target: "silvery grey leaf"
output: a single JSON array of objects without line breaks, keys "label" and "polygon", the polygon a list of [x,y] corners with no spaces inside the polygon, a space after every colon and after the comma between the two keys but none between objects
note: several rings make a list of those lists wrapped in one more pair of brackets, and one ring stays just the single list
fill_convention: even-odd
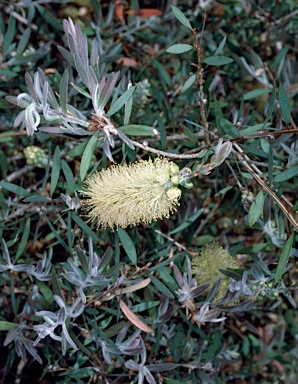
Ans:
[{"label": "silvery grey leaf", "polygon": [[222,278],[218,277],[210,291],[207,297],[206,301],[211,302],[214,297],[218,291],[219,287],[220,287],[221,279]]},{"label": "silvery grey leaf", "polygon": [[114,162],[111,152],[110,147],[110,143],[107,137],[105,136],[103,143],[103,150],[108,159],[112,162]]},{"label": "silvery grey leaf", "polygon": [[98,81],[94,71],[92,67],[90,66],[89,65],[88,72],[88,78],[90,86],[90,91],[93,101],[93,96],[95,93],[95,88],[98,87]]},{"label": "silvery grey leaf", "polygon": [[134,150],[135,148],[134,144],[132,142],[121,130],[117,130],[117,133],[120,139],[132,149]]},{"label": "silvery grey leaf", "polygon": [[61,46],[57,46],[57,47],[59,51],[68,63],[74,68],[75,68],[75,64],[74,59],[72,55],[68,50]]},{"label": "silvery grey leaf", "polygon": [[76,44],[74,36],[73,36],[70,34],[67,35],[68,41],[68,45],[71,53],[74,58],[75,54],[77,54],[77,44]]},{"label": "silvery grey leaf", "polygon": [[252,269],[252,274],[254,278],[258,281],[265,281],[266,279],[263,273],[257,266],[253,266]]},{"label": "silvery grey leaf", "polygon": [[77,348],[76,344],[74,342],[70,336],[67,328],[65,322],[62,324],[62,341],[64,336],[66,340],[71,347],[76,350]]},{"label": "silvery grey leaf", "polygon": [[70,282],[75,285],[80,286],[81,286],[82,282],[82,279],[72,272],[68,272],[65,274],[65,278]]},{"label": "silvery grey leaf", "polygon": [[40,117],[37,111],[36,110],[35,105],[32,104],[26,108],[25,113],[25,124],[28,137],[29,136],[33,136],[38,127],[40,123]]},{"label": "silvery grey leaf", "polygon": [[2,242],[3,254],[3,258],[5,262],[9,265],[11,265],[11,261],[10,256],[7,245],[4,239],[2,237]]},{"label": "silvery grey leaf", "polygon": [[91,67],[95,67],[98,64],[99,56],[98,44],[96,40],[94,39],[93,39],[91,47],[90,64]]},{"label": "silvery grey leaf", "polygon": [[120,73],[119,71],[115,73],[112,73],[107,80],[105,84],[100,93],[98,102],[97,103],[97,107],[99,110],[103,110],[107,103],[115,87],[115,85],[118,79]]},{"label": "silvery grey leaf", "polygon": [[25,339],[24,341],[23,339],[23,344],[28,352],[29,353],[30,353],[33,358],[38,362],[41,364],[43,363],[41,357],[39,356],[37,351],[36,348],[33,347],[33,342],[31,340]]},{"label": "silvery grey leaf", "polygon": [[33,270],[34,270],[34,266],[29,265],[25,264],[15,264],[17,265],[12,265],[11,264],[10,269],[16,272],[28,272],[30,275]]},{"label": "silvery grey leaf", "polygon": [[75,249],[77,255],[84,271],[87,275],[88,271],[93,267],[87,264],[89,263],[90,264],[91,257],[87,258],[84,251],[78,246],[76,246]]},{"label": "silvery grey leaf", "polygon": [[90,86],[88,76],[88,74],[85,68],[84,69],[84,64],[82,60],[78,54],[77,53],[74,55],[75,65],[76,69],[82,81],[87,87],[90,91]]},{"label": "silvery grey leaf", "polygon": [[63,125],[65,126],[60,126],[59,128],[62,133],[70,133],[74,135],[81,135],[79,136],[86,135],[92,135],[93,133],[94,132],[89,132],[79,127],[70,124],[65,121],[63,121]]},{"label": "silvery grey leaf", "polygon": [[84,65],[84,69],[85,69],[87,73],[89,65],[88,48],[88,44],[86,35],[82,33],[81,29],[78,23],[76,23],[75,28],[76,33],[76,37],[77,49],[78,47],[77,53],[79,54],[82,61]]},{"label": "silvery grey leaf", "polygon": [[111,256],[113,252],[113,251],[112,247],[108,247],[105,253],[101,259],[98,265],[98,269],[102,271],[105,267],[109,261]]},{"label": "silvery grey leaf", "polygon": [[13,104],[15,105],[19,105],[17,97],[8,95],[8,96],[5,97],[5,98],[8,102]]},{"label": "silvery grey leaf", "polygon": [[34,102],[38,104],[38,99],[36,94],[36,90],[32,79],[29,73],[27,71],[25,74],[25,80],[29,93],[31,97],[34,101]]},{"label": "silvery grey leaf", "polygon": [[34,86],[35,94],[37,98],[37,100],[36,104],[40,105],[42,98],[42,90],[44,83],[46,80],[41,77],[39,73],[41,71],[38,71],[34,73]]},{"label": "silvery grey leaf", "polygon": [[192,290],[191,290],[190,294],[191,298],[195,298],[202,294],[203,293],[209,288],[210,284],[211,283],[205,283],[197,287]]}]

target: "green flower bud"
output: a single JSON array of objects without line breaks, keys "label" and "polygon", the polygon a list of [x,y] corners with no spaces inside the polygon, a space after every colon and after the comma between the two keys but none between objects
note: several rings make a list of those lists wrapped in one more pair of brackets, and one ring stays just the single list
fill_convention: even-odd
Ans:
[{"label": "green flower bud", "polygon": [[179,166],[173,162],[170,162],[169,165],[170,174],[173,174],[179,172]]},{"label": "green flower bud", "polygon": [[191,182],[186,182],[182,185],[186,188],[189,189],[193,188],[193,185],[195,185]]},{"label": "green flower bud", "polygon": [[23,151],[27,164],[31,164],[39,168],[45,168],[47,164],[48,158],[43,149],[36,146],[27,146]]},{"label": "green flower bud", "polygon": [[177,173],[175,176],[174,174],[171,178],[171,182],[175,185],[179,185],[181,178]]}]

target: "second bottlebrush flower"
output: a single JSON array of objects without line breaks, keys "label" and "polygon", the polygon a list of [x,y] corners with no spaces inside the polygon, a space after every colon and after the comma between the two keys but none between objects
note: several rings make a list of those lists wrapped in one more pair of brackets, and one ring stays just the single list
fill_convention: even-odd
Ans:
[{"label": "second bottlebrush flower", "polygon": [[179,166],[165,158],[158,157],[154,160],[143,160],[124,166],[116,165],[95,174],[88,178],[81,193],[85,198],[81,201],[88,213],[90,221],[95,223],[99,227],[109,228],[133,226],[137,225],[142,222],[147,224],[158,219],[167,218],[172,212],[176,211],[181,195],[181,190],[175,185],[179,184]]}]

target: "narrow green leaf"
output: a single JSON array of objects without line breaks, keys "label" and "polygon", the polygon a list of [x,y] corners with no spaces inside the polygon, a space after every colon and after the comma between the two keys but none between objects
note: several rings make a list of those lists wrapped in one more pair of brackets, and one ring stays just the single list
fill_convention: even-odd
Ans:
[{"label": "narrow green leaf", "polygon": [[189,127],[183,126],[183,131],[186,136],[190,139],[190,141],[197,145],[198,144],[198,140],[197,136],[188,128]]},{"label": "narrow green leaf", "polygon": [[135,89],[135,86],[134,86],[130,88],[115,101],[111,106],[111,107],[106,114],[107,117],[109,117],[116,113],[117,111],[121,109],[123,105],[127,102],[133,93]]},{"label": "narrow green leaf", "polygon": [[196,80],[196,77],[198,77],[194,74],[190,76],[186,81],[184,85],[181,90],[181,94],[182,93],[189,89],[193,84]]},{"label": "narrow green leaf", "polygon": [[92,230],[82,219],[78,216],[77,215],[75,212],[71,212],[71,217],[82,230],[95,241],[97,242],[101,240],[100,239]]},{"label": "narrow green leaf", "polygon": [[58,241],[67,252],[71,253],[71,251],[67,245],[56,230],[52,224],[49,218],[45,215],[42,217],[44,217],[47,222],[47,223],[51,230],[51,235],[55,236]]},{"label": "narrow green leaf", "polygon": [[269,89],[257,89],[250,91],[246,93],[245,93],[243,97],[244,101],[250,100],[271,92]]},{"label": "narrow green leaf", "polygon": [[45,283],[41,281],[37,281],[36,283],[38,287],[40,292],[41,292],[45,299],[49,304],[52,304],[54,302],[53,293],[52,289],[46,284]]},{"label": "narrow green leaf", "polygon": [[215,95],[213,98],[214,106],[215,120],[218,133],[219,136],[223,136],[224,135],[224,131],[220,123],[220,119],[223,118],[223,114],[219,103]]},{"label": "narrow green leaf", "polygon": [[191,216],[185,221],[180,225],[169,233],[171,235],[175,234],[179,232],[180,232],[188,227],[195,222],[202,213],[204,209],[205,208],[200,208],[195,214]]},{"label": "narrow green leaf", "polygon": [[38,10],[41,15],[45,20],[46,22],[52,26],[55,30],[59,31],[63,31],[62,22],[60,18],[55,17],[53,13],[42,6],[38,4],[35,4],[35,6]]},{"label": "narrow green leaf", "polygon": [[191,45],[187,44],[175,44],[171,46],[165,51],[172,54],[181,54],[189,51],[193,49],[193,47]]},{"label": "narrow green leaf", "polygon": [[118,84],[115,90],[114,91],[114,92],[111,103],[110,104],[112,107],[113,105],[116,101],[118,99],[118,95],[119,95],[122,84],[122,79],[121,79]]},{"label": "narrow green leaf", "polygon": [[59,101],[61,109],[65,113],[67,113],[67,106],[68,90],[68,86],[69,78],[68,71],[67,68],[64,72],[60,85],[60,91],[59,89],[60,97]]},{"label": "narrow green leaf", "polygon": [[162,267],[158,269],[158,273],[160,277],[168,288],[169,288],[171,292],[174,292],[179,288],[177,283],[174,278],[173,278],[169,272],[169,271],[168,267]]},{"label": "narrow green leaf", "polygon": [[156,117],[158,125],[159,133],[160,131],[160,140],[161,150],[166,151],[167,147],[167,134],[164,122],[161,117],[159,113],[156,113]]},{"label": "narrow green leaf", "polygon": [[[172,81],[171,77],[163,64],[156,60],[152,60],[152,65],[156,68],[158,73],[159,79],[163,82],[168,86],[171,87],[172,83]],[[163,96],[158,94],[158,93],[156,94],[153,90],[153,94],[154,94],[156,98],[159,97],[163,98]],[[151,86],[152,88],[152,83]]]},{"label": "narrow green leaf", "polygon": [[176,7],[172,5],[171,6],[172,10],[175,16],[180,23],[191,30],[193,29],[190,23],[184,14]]},{"label": "narrow green leaf", "polygon": [[160,281],[154,276],[150,273],[149,272],[149,276],[152,282],[161,293],[167,297],[171,298],[171,299],[175,298],[171,291]]},{"label": "narrow green leaf", "polygon": [[280,76],[284,69],[284,65],[286,57],[286,55],[290,47],[287,45],[282,48],[282,49],[278,54],[274,60],[273,66],[277,66],[275,65],[278,64],[278,68],[275,75],[277,80],[279,80]]},{"label": "narrow green leaf", "polygon": [[248,136],[257,133],[259,130],[264,129],[270,129],[270,127],[271,123],[268,123],[266,127],[263,127],[263,124],[258,124],[253,126],[249,126],[246,128],[240,130],[239,132],[240,136]]},{"label": "narrow green leaf", "polygon": [[19,41],[18,46],[16,52],[16,57],[21,56],[27,46],[30,36],[31,32],[30,28],[27,28],[22,35],[20,40]]},{"label": "narrow green leaf", "polygon": [[53,194],[56,188],[60,174],[60,150],[59,146],[56,146],[54,153],[52,169],[50,185],[50,195],[54,195]]},{"label": "narrow green leaf", "polygon": [[119,238],[126,253],[132,264],[136,265],[137,263],[137,255],[135,247],[133,242],[131,238],[124,229],[120,228],[119,227],[118,232]]},{"label": "narrow green leaf", "polygon": [[275,276],[275,283],[279,280],[284,272],[290,256],[293,243],[294,239],[294,234],[293,232],[287,241],[282,251],[278,264]]},{"label": "narrow green leaf", "polygon": [[10,331],[13,327],[14,329],[17,325],[18,327],[18,323],[14,323],[6,321],[0,321],[0,331]]},{"label": "narrow green leaf", "polygon": [[77,145],[73,148],[67,153],[67,156],[73,157],[80,156],[82,155],[88,143],[87,139],[86,141],[83,142]]},{"label": "narrow green leaf", "polygon": [[220,125],[225,133],[230,137],[236,138],[234,137],[239,137],[239,132],[235,126],[229,121],[223,118],[220,118],[219,121]]},{"label": "narrow green leaf", "polygon": [[210,65],[219,66],[228,64],[234,61],[234,60],[230,58],[225,56],[220,56],[216,55],[214,56],[210,56],[203,60],[205,61],[202,61],[206,64]]},{"label": "narrow green leaf", "polygon": [[264,151],[257,149],[250,145],[247,145],[241,144],[241,148],[245,150],[247,153],[251,153],[257,156],[262,157],[266,159],[268,159],[268,153],[265,153]]},{"label": "narrow green leaf", "polygon": [[129,124],[129,122],[131,115],[133,104],[133,93],[125,104],[124,115],[124,120],[123,122],[124,126]]},{"label": "narrow green leaf", "polygon": [[157,129],[149,126],[132,124],[133,125],[125,125],[118,128],[120,131],[129,136],[150,136],[152,137],[157,135]]},{"label": "narrow green leaf", "polygon": [[228,186],[218,191],[214,196],[219,196],[224,195],[230,190],[234,188],[234,186]]},{"label": "narrow green leaf", "polygon": [[141,312],[158,306],[159,304],[160,306],[160,301],[144,301],[146,302],[142,302],[139,304],[133,305],[130,309],[135,313]]},{"label": "narrow green leaf", "polygon": [[51,281],[53,289],[54,296],[55,295],[56,295],[62,298],[63,298],[62,295],[60,286],[58,278],[54,268],[52,268],[52,277]]},{"label": "narrow green leaf", "polygon": [[[273,156],[273,146],[270,141],[269,145],[268,158],[268,183],[270,187],[271,188],[272,188],[273,176],[273,167],[274,163]],[[271,203],[271,200],[270,201]]]},{"label": "narrow green leaf", "polygon": [[65,176],[66,180],[69,190],[69,191],[71,195],[74,191],[75,187],[75,182],[73,174],[69,166],[65,160],[63,158],[61,162],[63,172]]},{"label": "narrow green leaf", "polygon": [[281,83],[279,86],[278,95],[278,99],[280,106],[282,117],[283,117],[286,124],[289,124],[290,122],[291,112],[291,108],[289,100],[287,95]]},{"label": "narrow green leaf", "polygon": [[284,171],[277,174],[274,178],[274,182],[277,183],[286,181],[294,177],[298,174],[298,164],[296,163],[290,168]]},{"label": "narrow green leaf", "polygon": [[255,224],[258,219],[262,216],[264,203],[265,201],[265,196],[263,191],[261,190],[257,195],[253,201],[249,210],[248,217],[248,225],[251,226]]},{"label": "narrow green leaf", "polygon": [[266,126],[272,115],[273,111],[275,107],[276,91],[276,89],[274,85],[273,84],[273,88],[269,99],[269,106],[267,111],[265,120],[263,126],[264,127]]},{"label": "narrow green leaf", "polygon": [[97,130],[96,132],[90,139],[84,151],[81,162],[80,169],[80,176],[81,180],[84,180],[90,166],[92,157],[97,144],[98,137],[99,133]]},{"label": "narrow green leaf", "polygon": [[227,38],[226,34],[218,47],[215,52],[214,55],[215,56],[220,54],[224,47],[227,39]]},{"label": "narrow green leaf", "polygon": [[32,196],[32,194],[25,189],[14,184],[3,181],[1,181],[0,184],[1,187],[15,194],[20,196],[21,197],[26,198]]},{"label": "narrow green leaf", "polygon": [[16,23],[15,18],[11,16],[9,20],[8,26],[4,37],[3,45],[3,49],[4,53],[6,52],[13,40],[15,35],[16,35]]},{"label": "narrow green leaf", "polygon": [[90,99],[92,98],[91,96],[87,91],[82,88],[71,82],[70,84],[71,84],[73,88],[74,88],[81,94],[85,97]]},{"label": "narrow green leaf", "polygon": [[18,258],[22,255],[26,248],[26,247],[30,232],[30,226],[31,222],[30,217],[29,217],[26,222],[25,225],[20,243],[15,258],[15,262],[16,262]]}]

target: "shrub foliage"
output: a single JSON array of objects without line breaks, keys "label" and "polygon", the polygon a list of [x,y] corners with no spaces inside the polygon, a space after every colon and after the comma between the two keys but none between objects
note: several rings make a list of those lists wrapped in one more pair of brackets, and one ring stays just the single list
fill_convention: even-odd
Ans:
[{"label": "shrub foliage", "polygon": [[0,153],[0,235],[2,243],[0,262],[0,368],[1,382],[105,383],[215,383],[296,382],[297,346],[297,221],[298,156],[297,125],[297,12],[294,1],[283,1],[272,7],[272,2],[204,1],[181,1],[178,8],[165,2],[119,1],[29,1],[0,2],[1,80]]}]

